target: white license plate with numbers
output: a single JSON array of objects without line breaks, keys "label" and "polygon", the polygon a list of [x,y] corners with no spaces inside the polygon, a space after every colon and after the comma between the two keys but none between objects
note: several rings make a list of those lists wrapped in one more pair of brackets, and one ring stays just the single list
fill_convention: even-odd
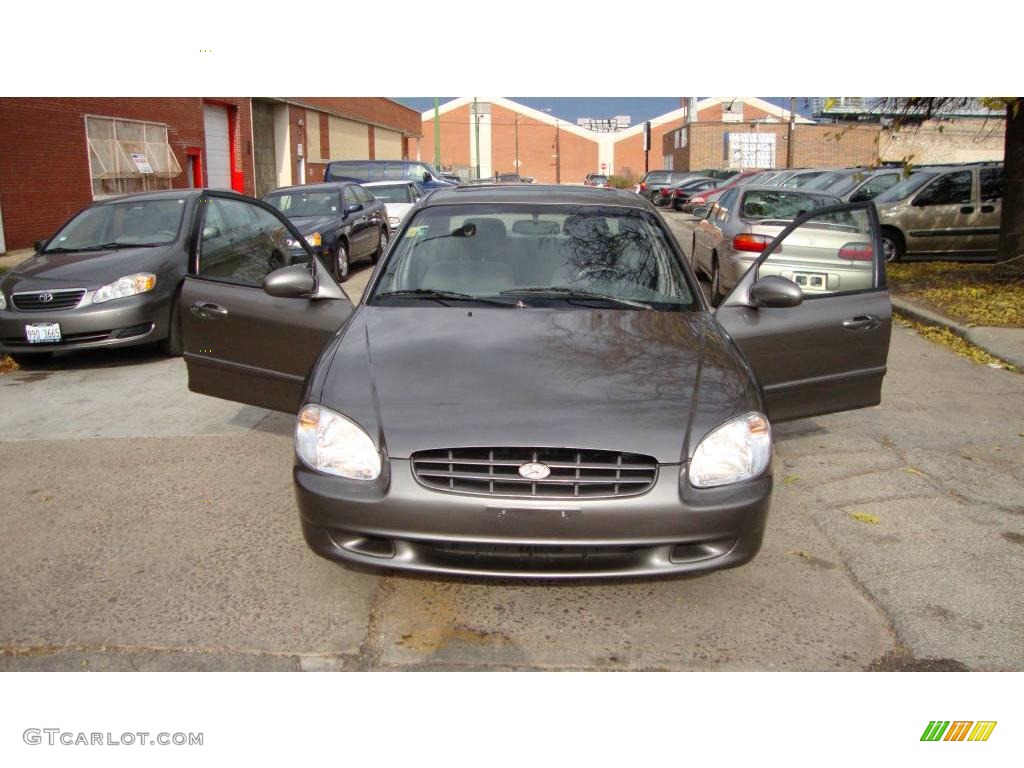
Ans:
[{"label": "white license plate with numbers", "polygon": [[59,342],[61,338],[60,324],[56,323],[39,323],[25,325],[26,340],[30,343],[36,343]]}]

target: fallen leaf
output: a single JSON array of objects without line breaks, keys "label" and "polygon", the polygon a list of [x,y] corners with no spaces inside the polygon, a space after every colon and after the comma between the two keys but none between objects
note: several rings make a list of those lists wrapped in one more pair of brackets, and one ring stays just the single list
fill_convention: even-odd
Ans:
[{"label": "fallen leaf", "polygon": [[783,477],[781,481],[783,485],[790,485],[796,482],[800,478],[795,475],[788,475]]},{"label": "fallen leaf", "polygon": [[787,555],[797,556],[808,561],[814,557],[810,553],[804,550],[795,550],[787,553]]},{"label": "fallen leaf", "polygon": [[867,513],[857,512],[849,513],[849,517],[854,520],[862,523],[874,525],[878,524],[881,520],[878,516]]},{"label": "fallen leaf", "polygon": [[904,471],[910,473],[918,475],[922,477],[927,477],[927,475],[922,471],[914,467],[908,467],[910,466],[904,468]]}]

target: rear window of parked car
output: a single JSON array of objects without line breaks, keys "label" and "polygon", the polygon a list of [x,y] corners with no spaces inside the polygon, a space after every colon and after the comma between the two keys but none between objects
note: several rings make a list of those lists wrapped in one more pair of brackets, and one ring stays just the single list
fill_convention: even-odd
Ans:
[{"label": "rear window of parked car", "polygon": [[741,218],[750,219],[792,220],[801,214],[815,209],[838,204],[838,200],[833,198],[781,190],[753,190],[746,193],[743,199],[740,211]]}]

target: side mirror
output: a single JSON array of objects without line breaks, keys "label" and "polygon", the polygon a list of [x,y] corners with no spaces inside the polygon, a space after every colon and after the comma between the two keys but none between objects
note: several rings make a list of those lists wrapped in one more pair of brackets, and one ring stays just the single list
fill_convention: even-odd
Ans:
[{"label": "side mirror", "polygon": [[702,219],[707,217],[711,208],[704,206],[693,209],[692,214],[694,217]]},{"label": "side mirror", "polygon": [[422,177],[422,181],[425,183],[429,183],[432,179],[431,174],[428,172],[424,172]]},{"label": "side mirror", "polygon": [[351,203],[345,208],[346,215],[358,212],[363,210],[364,206],[360,203]]},{"label": "side mirror", "polygon": [[316,282],[308,263],[288,266],[277,269],[266,276],[263,282],[263,289],[268,295],[286,298],[300,298],[309,297],[316,289]]},{"label": "side mirror", "polygon": [[204,226],[202,233],[202,240],[208,240],[213,239],[221,236],[221,233],[218,227],[212,226]]},{"label": "side mirror", "polygon": [[34,245],[35,252],[38,253],[42,252],[44,248],[49,244],[49,240],[37,240]]},{"label": "side mirror", "polygon": [[757,307],[774,308],[788,308],[800,305],[804,298],[803,290],[795,283],[788,279],[777,276],[767,276],[756,281],[750,288],[750,297]]}]

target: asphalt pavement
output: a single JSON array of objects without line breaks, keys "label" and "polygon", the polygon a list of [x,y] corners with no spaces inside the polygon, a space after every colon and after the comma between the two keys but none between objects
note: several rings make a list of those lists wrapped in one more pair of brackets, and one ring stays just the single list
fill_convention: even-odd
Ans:
[{"label": "asphalt pavement", "polygon": [[[776,430],[775,491],[764,550],[747,566],[698,578],[613,583],[524,583],[435,578],[352,570],[313,556],[302,540],[291,487],[291,417],[189,393],[183,363],[145,350],[59,356],[45,367],[0,376],[0,653],[0,669],[662,669],[717,670],[1024,669],[1024,575],[1020,566],[1024,543],[1024,376],[976,365],[897,326],[893,338],[881,407],[780,425]],[[685,217],[665,214],[674,229],[686,233]],[[364,268],[347,286],[357,292],[369,273]]]}]

